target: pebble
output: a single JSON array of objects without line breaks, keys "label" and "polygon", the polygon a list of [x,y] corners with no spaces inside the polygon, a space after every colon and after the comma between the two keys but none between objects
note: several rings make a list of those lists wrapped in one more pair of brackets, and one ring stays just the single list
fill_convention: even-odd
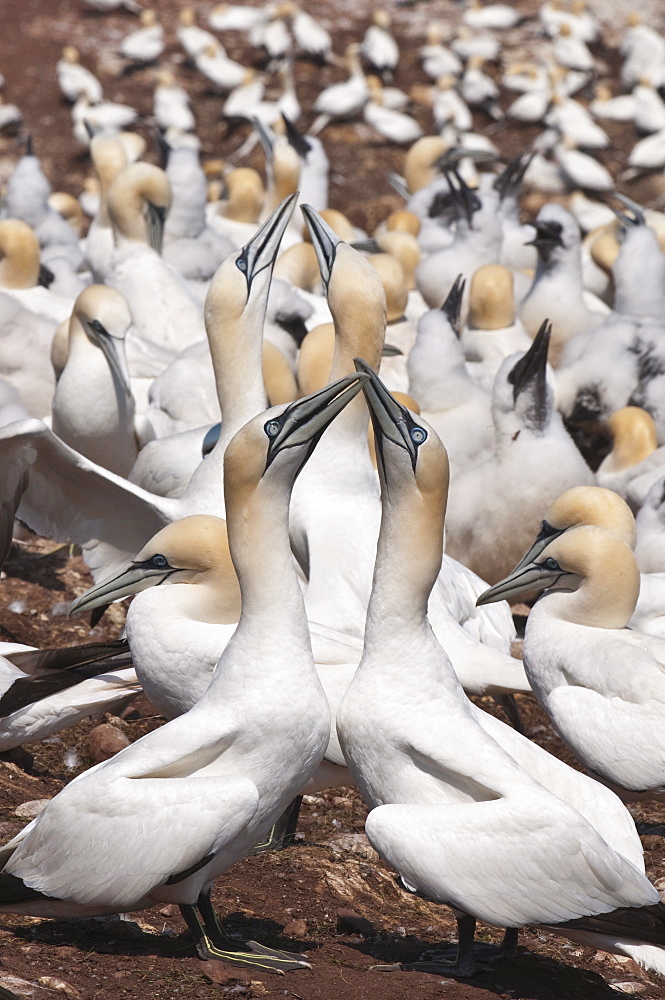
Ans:
[{"label": "pebble", "polygon": [[111,724],[104,723],[91,730],[86,739],[87,750],[96,763],[109,759],[121,750],[129,746],[130,742],[123,732]]},{"label": "pebble", "polygon": [[207,961],[203,973],[206,979],[213,983],[224,985],[234,981],[239,983],[248,984],[252,983],[252,970],[227,964],[220,961]]},{"label": "pebble", "polygon": [[51,800],[49,797],[27,801],[19,805],[14,811],[14,815],[21,818],[33,819],[41,813]]},{"label": "pebble", "polygon": [[307,934],[307,921],[303,918],[296,918],[298,919],[293,919],[286,923],[283,928],[283,933],[285,937],[300,939],[304,939]]}]

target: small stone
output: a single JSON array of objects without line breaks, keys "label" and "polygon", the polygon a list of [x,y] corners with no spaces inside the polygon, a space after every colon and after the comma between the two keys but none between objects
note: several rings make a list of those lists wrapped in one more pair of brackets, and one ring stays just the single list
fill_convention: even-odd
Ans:
[{"label": "small stone", "polygon": [[17,817],[29,819],[33,819],[41,813],[51,800],[49,797],[27,801],[19,805],[13,812]]},{"label": "small stone", "polygon": [[519,638],[511,640],[511,648],[510,652],[512,657],[520,660],[523,659],[523,650],[524,640]]},{"label": "small stone", "polygon": [[334,836],[324,844],[337,853],[345,852],[349,852],[365,859],[374,861],[378,859],[378,854],[371,846],[365,834],[360,834],[349,833]]},{"label": "small stone", "polygon": [[61,992],[67,996],[76,1000],[82,995],[72,985],[61,979],[50,976],[44,976],[36,980],[39,984],[49,989]]},{"label": "small stone", "polygon": [[26,611],[27,605],[24,600],[13,600],[8,606],[8,610],[13,613],[17,614],[21,614]]},{"label": "small stone", "polygon": [[626,981],[624,982],[615,982],[610,984],[610,988],[618,992],[626,994],[638,994],[644,992],[646,988],[645,984],[632,981]]},{"label": "small stone", "polygon": [[247,984],[252,983],[252,974],[251,970],[240,967],[227,964],[220,961],[215,960],[206,962],[203,972],[206,979],[213,983],[221,985],[226,985],[233,982]]},{"label": "small stone", "polygon": [[161,915],[168,918],[173,917],[176,913],[176,907],[172,904],[168,904],[160,909],[158,912]]},{"label": "small stone", "polygon": [[345,933],[358,934],[362,936],[371,936],[376,933],[373,924],[367,919],[352,909],[341,908],[337,910],[337,929],[338,933]]},{"label": "small stone", "polygon": [[116,727],[108,723],[104,723],[91,730],[86,739],[87,749],[94,761],[98,763],[112,757],[121,750],[130,745],[128,738]]},{"label": "small stone", "polygon": [[340,808],[351,808],[353,804],[351,799],[347,797],[341,796],[335,796],[332,800],[333,805]]},{"label": "small stone", "polygon": [[307,934],[307,923],[305,919],[300,918],[290,920],[287,924],[284,925],[283,932],[284,936],[287,937],[299,939],[304,939]]}]

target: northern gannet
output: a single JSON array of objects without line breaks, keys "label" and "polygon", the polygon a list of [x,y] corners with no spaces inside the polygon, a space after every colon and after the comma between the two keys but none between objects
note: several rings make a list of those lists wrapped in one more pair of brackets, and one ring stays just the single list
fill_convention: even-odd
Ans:
[{"label": "northern gannet", "polygon": [[[663,904],[645,876],[642,850],[630,815],[612,793],[554,758],[468,702],[456,680],[449,660],[426,620],[429,591],[438,575],[446,503],[447,465],[445,450],[432,428],[395,402],[374,375],[365,387],[377,439],[383,501],[383,512],[362,661],[337,713],[338,734],[350,768],[370,809],[365,828],[372,845],[399,873],[404,887],[452,907],[461,933],[456,961],[450,965],[435,954],[405,968],[471,976],[477,967],[472,949],[476,918],[509,929],[532,923],[549,925],[555,932],[630,956],[653,968],[664,968]],[[412,670],[404,672],[402,660],[405,641],[413,652]]]},{"label": "northern gannet", "polygon": [[92,103],[100,103],[103,98],[103,92],[101,84],[95,75],[80,63],[80,54],[77,48],[70,45],[63,48],[60,60],[56,64],[58,83],[63,94],[68,101],[74,103],[82,93],[86,94]]},{"label": "northern gannet", "polygon": [[372,13],[372,22],[365,32],[360,48],[360,54],[383,79],[391,78],[397,66],[399,59],[399,49],[396,41],[390,29],[392,21],[390,14],[382,8]]},{"label": "northern gannet", "polygon": [[141,162],[129,165],[116,176],[109,189],[107,197],[108,211],[114,234],[115,246],[111,254],[105,282],[120,291],[126,299],[131,312],[136,332],[143,338],[176,354],[186,347],[205,338],[202,310],[181,274],[161,258],[166,216],[171,203],[170,183],[164,171],[151,164]]},{"label": "northern gannet", "polygon": [[515,27],[521,21],[521,14],[513,7],[506,4],[496,3],[485,5],[481,4],[480,0],[469,0],[468,5],[462,16],[463,23],[476,30],[480,29],[499,30]]},{"label": "northern gannet", "polygon": [[120,45],[120,54],[126,59],[139,65],[154,62],[160,57],[164,49],[164,29],[157,19],[157,15],[154,9],[146,8],[140,13],[141,28],[124,37]]},{"label": "northern gannet", "polygon": [[184,132],[194,131],[196,121],[190,105],[190,99],[187,91],[176,83],[173,74],[166,70],[161,70],[157,75],[156,84],[153,99],[153,112],[156,124],[163,130],[174,128]]},{"label": "northern gannet", "polygon": [[530,336],[534,338],[545,316],[553,323],[549,360],[557,368],[566,342],[576,335],[599,325],[603,318],[602,314],[589,308],[584,299],[579,227],[573,216],[557,203],[544,205],[532,226],[537,234],[531,243],[537,248],[538,262],[533,282],[519,308],[519,316]]},{"label": "northern gannet", "polygon": [[665,448],[659,448],[654,420],[646,410],[636,406],[625,406],[608,417],[607,424],[613,439],[612,451],[604,459],[596,471],[596,480],[599,485],[613,490],[628,501],[633,511],[639,510],[654,483],[665,474]]},{"label": "northern gannet", "polygon": [[490,395],[474,381],[468,371],[460,342],[460,318],[464,281],[460,274],[441,309],[428,311],[418,321],[417,339],[407,358],[410,392],[418,401],[423,415],[446,443],[453,472],[470,464],[474,464],[489,452],[494,440],[490,407]]},{"label": "northern gannet", "polygon": [[52,406],[52,429],[58,437],[81,455],[121,476],[127,476],[139,452],[135,423],[135,409],[125,355],[124,340],[132,320],[124,297],[113,288],[92,284],[77,297],[69,324],[68,352],[66,362],[57,383]]},{"label": "northern gannet", "polygon": [[[604,529],[635,551],[637,536],[636,522],[628,505],[614,490],[599,486],[578,486],[565,491],[550,505],[543,518],[538,534],[528,552],[520,561],[520,566],[534,561],[550,541],[572,528],[587,525]],[[663,634],[663,615],[665,607],[665,574],[656,570],[642,570],[640,577],[640,590],[635,609],[628,623],[629,628],[657,635]],[[663,492],[660,485],[658,495]]]},{"label": "northern gannet", "polygon": [[208,692],[189,713],[157,730],[69,784],[28,827],[3,848],[4,869],[0,877],[1,910],[63,915],[100,914],[143,908],[159,901],[177,903],[195,940],[199,956],[274,972],[307,967],[302,956],[273,951],[250,942],[233,946],[223,937],[209,899],[213,881],[248,853],[270,829],[320,762],[329,736],[328,706],[314,670],[302,597],[288,542],[288,509],[291,486],[329,422],[359,390],[363,376],[349,376],[312,397],[262,413],[236,434],[225,455],[229,542],[242,593],[241,618],[232,642],[227,644]]},{"label": "northern gannet", "polygon": [[540,539],[511,573],[479,598],[480,603],[546,590],[529,615],[524,644],[524,664],[535,692],[562,738],[588,770],[613,788],[625,801],[662,797],[665,786],[665,744],[660,723],[665,699],[665,681],[662,668],[665,657],[665,641],[659,637],[625,628],[635,609],[640,587],[639,570],[630,546],[614,534],[596,525],[583,525]]},{"label": "northern gannet", "polygon": [[[454,479],[448,503],[446,548],[450,555],[464,562],[484,579],[496,581],[515,563],[535,532],[544,508],[567,487],[593,483],[593,474],[575,446],[554,406],[552,388],[548,381],[546,362],[550,327],[545,321],[528,352],[521,357],[513,356],[502,363],[493,385],[492,412],[496,435],[494,454],[476,466],[462,472]],[[515,519],[513,509],[516,494],[519,498],[520,517]]]},{"label": "northern gannet", "polygon": [[238,394],[238,380],[223,383],[230,395],[220,401],[228,416],[219,443],[196,472],[180,499],[158,497],[91,463],[59,441],[51,431],[39,421],[20,421],[0,432],[0,450],[4,456],[0,494],[3,502],[0,553],[4,559],[10,543],[14,513],[37,531],[61,541],[72,540],[81,545],[94,578],[121,568],[164,524],[192,513],[223,514],[223,498],[220,491],[223,451],[235,431],[254,414],[266,408],[261,373],[261,347],[263,323],[273,263],[294,204],[294,196],[279,207],[243,250],[232,255],[223,263],[211,288],[207,312],[211,331],[218,332],[220,312],[235,335],[226,338],[215,363],[233,370],[234,356],[241,390]]},{"label": "northern gannet", "polygon": [[[294,552],[308,581],[305,598],[309,621],[349,635],[353,648],[351,659],[356,661],[371,587],[371,572],[380,518],[380,505],[375,474],[367,449],[367,413],[355,403],[338,424],[313,465],[301,476],[293,496],[291,533]],[[514,628],[505,608],[501,619],[477,619],[471,606],[484,583],[464,566],[444,554],[442,574],[432,595],[430,613],[435,631],[446,645],[464,686],[473,693],[499,694],[528,689],[520,663],[508,655]],[[313,210],[303,207],[311,232],[335,325],[336,339],[331,378],[339,377],[352,362],[352,352],[361,348],[371,356],[376,367],[381,354],[385,327],[383,290],[369,263],[338,238]],[[348,538],[349,526],[353,524],[354,559],[339,559],[341,539]]]},{"label": "northern gannet", "polygon": [[312,109],[319,114],[309,131],[314,135],[320,131],[332,120],[353,118],[361,112],[369,96],[369,88],[359,60],[359,44],[351,43],[345,51],[345,59],[349,75],[347,80],[333,84],[323,90],[317,96]]}]

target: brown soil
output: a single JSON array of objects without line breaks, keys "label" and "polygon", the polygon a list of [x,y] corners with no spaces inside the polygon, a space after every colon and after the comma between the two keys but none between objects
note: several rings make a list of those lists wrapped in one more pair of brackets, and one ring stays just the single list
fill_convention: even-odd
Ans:
[{"label": "brown soil", "polygon": [[[130,921],[56,921],[9,915],[0,918],[0,983],[22,997],[60,993],[85,1000],[145,997],[282,996],[305,1000],[397,1000],[402,997],[474,1000],[492,996],[530,1000],[600,1000],[623,992],[665,999],[665,985],[630,962],[569,943],[541,929],[524,929],[519,956],[463,982],[415,972],[380,973],[369,970],[374,964],[414,960],[428,946],[455,935],[450,911],[404,893],[362,838],[365,810],[355,790],[340,788],[318,796],[302,805],[299,843],[284,852],[253,857],[236,866],[215,888],[215,901],[233,933],[272,945],[306,952],[314,968],[283,977],[239,973],[197,961],[177,909],[170,906],[133,915]],[[122,74],[114,55],[119,39],[136,25],[128,12],[100,15],[73,0],[4,0],[0,67],[6,78],[6,99],[18,104],[53,187],[78,194],[89,168],[87,157],[72,141],[70,114],[55,84],[54,66],[64,43],[77,44],[85,64],[100,74],[108,98],[134,104],[148,119],[151,111],[151,69]],[[33,540],[13,548],[0,590],[0,639],[48,647],[117,636],[123,611],[115,605],[92,632],[83,620],[66,618],[63,608],[91,582],[81,559],[51,543]],[[388,170],[402,170],[404,152],[374,137],[363,124],[332,125],[323,133],[333,166],[331,202],[368,230],[402,203],[385,180]],[[51,796],[91,762],[85,738],[96,723],[89,720],[48,741],[0,756],[0,840],[5,841],[24,825],[14,812],[21,803]],[[221,123],[218,98],[185,62],[172,36],[179,0],[160,0],[159,9],[170,35],[166,58],[193,97],[205,155],[231,157],[247,135],[248,126]],[[428,3],[395,9],[396,31],[404,54],[396,84],[404,88],[425,82],[416,55],[429,17],[460,18],[460,10],[448,0],[432,0]],[[371,6],[367,1],[321,0],[308,8],[335,30],[337,52],[365,31]],[[343,75],[339,69],[299,60],[295,66],[300,100],[306,109],[320,88]],[[529,736],[574,765],[532,697],[519,698]],[[113,721],[132,741],[162,722],[141,694]],[[536,132],[510,124],[489,129],[506,158],[520,151]],[[614,146],[601,157],[616,171],[635,138],[627,128],[608,125]],[[660,837],[644,838],[649,877],[665,886],[664,842]],[[0,179],[7,177],[21,149],[15,137],[0,137]],[[646,178],[626,190],[647,203],[661,193],[658,179]],[[658,807],[634,810],[641,821],[656,822],[665,818]],[[223,39],[232,58],[247,56],[239,40],[230,35]],[[63,756],[72,748],[78,752],[78,766],[67,770]],[[611,71],[617,66],[612,50],[598,49]],[[497,942],[498,932],[481,926],[478,938]],[[413,113],[428,128],[428,111],[416,106]],[[257,148],[248,162],[262,169],[262,154]],[[489,120],[478,114],[476,127],[487,128]],[[526,26],[526,53],[535,29]],[[521,4],[526,14],[535,9],[533,0]],[[537,211],[539,199],[529,199],[529,211]]]}]

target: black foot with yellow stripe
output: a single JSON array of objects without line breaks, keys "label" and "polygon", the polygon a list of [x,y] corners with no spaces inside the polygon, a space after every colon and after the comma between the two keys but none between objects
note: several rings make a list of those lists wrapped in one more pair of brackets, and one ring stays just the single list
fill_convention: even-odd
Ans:
[{"label": "black foot with yellow stripe", "polygon": [[278,851],[295,843],[295,837],[302,800],[302,796],[297,796],[290,804],[276,822],[265,840],[253,848],[252,854],[256,854],[271,851]]},{"label": "black foot with yellow stripe", "polygon": [[258,972],[270,972],[278,974],[305,968],[312,968],[304,955],[269,948],[253,941],[237,941],[226,936],[211,903],[209,894],[203,894],[196,905],[181,905],[180,910],[194,939],[197,953],[202,960],[216,960],[232,965],[253,969]]}]

